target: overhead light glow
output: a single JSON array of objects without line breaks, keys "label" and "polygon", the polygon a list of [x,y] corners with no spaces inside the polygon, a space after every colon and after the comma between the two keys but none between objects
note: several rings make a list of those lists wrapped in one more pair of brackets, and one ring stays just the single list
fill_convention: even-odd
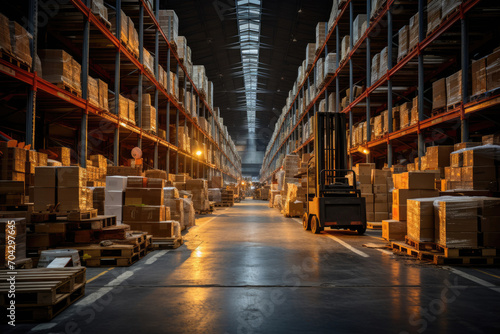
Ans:
[{"label": "overhead light glow", "polygon": [[257,97],[258,74],[259,66],[260,33],[261,13],[261,0],[238,0],[237,5],[237,13],[238,25],[241,53],[245,91],[247,116],[247,120],[249,133],[255,133],[256,121]]},{"label": "overhead light glow", "polygon": [[201,156],[202,155],[202,151],[198,150],[196,153],[197,156]]}]

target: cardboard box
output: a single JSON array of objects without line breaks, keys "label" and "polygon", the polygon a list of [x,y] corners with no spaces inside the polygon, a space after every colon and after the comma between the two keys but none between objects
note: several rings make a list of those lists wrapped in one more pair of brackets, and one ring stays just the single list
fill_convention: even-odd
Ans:
[{"label": "cardboard box", "polygon": [[358,187],[359,190],[360,188],[360,192],[364,194],[371,193],[373,191],[372,186],[371,184],[360,184]]},{"label": "cardboard box", "polygon": [[49,206],[55,206],[56,202],[56,187],[34,187],[34,211],[46,211]]},{"label": "cardboard box", "polygon": [[472,80],[472,96],[483,94],[487,92],[486,64],[487,59],[486,57],[472,62],[471,66]]},{"label": "cardboard box", "polygon": [[392,208],[392,217],[394,220],[405,221],[407,220],[407,207],[408,206],[399,204],[400,205],[394,205],[393,203]]},{"label": "cardboard box", "polygon": [[408,223],[395,220],[383,220],[382,223],[382,238],[389,241],[390,240],[405,240],[405,237],[407,233],[407,224]]},{"label": "cardboard box", "polygon": [[494,166],[486,166],[484,167],[462,167],[461,172],[461,180],[464,182],[479,182],[483,181],[492,182],[496,182],[496,170]]},{"label": "cardboard box", "polygon": [[389,214],[386,210],[385,212],[375,212],[374,215],[374,222],[380,222],[384,220],[389,219]]},{"label": "cardboard box", "polygon": [[56,181],[57,179],[57,168],[55,167],[47,167],[43,166],[45,167],[36,167],[35,170],[35,175],[34,186],[36,187],[51,188],[51,187],[55,188],[57,185]]},{"label": "cardboard box", "polygon": [[407,172],[401,174],[401,180],[400,189],[428,189],[432,190],[435,189],[435,174],[429,173],[414,171],[415,172]]},{"label": "cardboard box", "polygon": [[462,72],[461,70],[446,78],[446,86],[447,106],[449,107],[453,106],[462,101]]},{"label": "cardboard box", "polygon": [[480,217],[480,222],[479,231],[484,232],[489,232],[500,233],[500,216],[484,216]]},{"label": "cardboard box", "polygon": [[163,221],[159,222],[129,222],[128,225],[130,225],[131,230],[137,230],[144,231],[151,235],[155,238],[172,238],[174,235],[174,224],[179,222],[173,221]]},{"label": "cardboard box", "polygon": [[392,199],[393,205],[407,205],[407,200],[412,199],[418,198],[422,198],[439,197],[439,190],[420,190],[398,189],[394,189],[392,193]]},{"label": "cardboard box", "polygon": [[405,57],[408,53],[409,41],[409,27],[406,25],[399,30],[398,35],[398,42],[399,40],[398,47],[398,61]]},{"label": "cardboard box", "polygon": [[433,170],[450,166],[450,155],[454,150],[454,146],[446,146],[433,146],[427,148],[426,153],[428,169]]},{"label": "cardboard box", "polygon": [[104,211],[105,215],[116,216],[117,224],[117,225],[121,225],[123,216],[123,211],[122,213],[123,206],[121,205],[105,205]]},{"label": "cardboard box", "polygon": [[494,147],[490,149],[475,149],[467,150],[463,152],[463,165],[468,167],[475,166],[494,166],[497,153],[497,151]]},{"label": "cardboard box", "polygon": [[107,190],[107,188],[106,187],[105,196],[105,206],[122,206],[124,203],[124,192],[122,191]]},{"label": "cardboard box", "polygon": [[127,177],[125,176],[106,176],[106,191],[118,191],[122,192],[126,189],[127,185]]},{"label": "cardboard box", "polygon": [[57,171],[58,187],[82,187],[86,186],[87,180],[87,176],[86,169],[80,167],[74,166],[69,167],[59,167]]},{"label": "cardboard box", "polygon": [[486,197],[482,198],[477,198],[479,215],[483,216],[484,217],[489,217],[500,216],[500,199],[498,198],[493,198]]},{"label": "cardboard box", "polygon": [[373,169],[371,172],[371,183],[375,185],[387,185],[387,178],[391,177],[391,172],[382,170]]},{"label": "cardboard box", "polygon": [[140,176],[130,176],[128,177],[127,178],[127,188],[145,188],[147,185],[147,178]]},{"label": "cardboard box", "polygon": [[85,187],[60,187],[60,185],[57,189],[58,196],[59,210],[62,211],[76,211],[87,210],[92,203],[88,203],[88,189]]}]

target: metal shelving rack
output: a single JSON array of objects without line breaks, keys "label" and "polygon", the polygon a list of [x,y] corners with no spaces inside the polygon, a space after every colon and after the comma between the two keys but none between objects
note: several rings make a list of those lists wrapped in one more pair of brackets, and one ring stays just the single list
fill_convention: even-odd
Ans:
[{"label": "metal shelving rack", "polygon": [[[333,109],[347,114],[349,119],[349,142],[352,142],[353,125],[355,120],[367,122],[367,143],[362,146],[377,152],[378,156],[385,157],[389,167],[393,164],[395,150],[399,152],[406,148],[413,148],[415,143],[419,158],[425,155],[425,144],[434,141],[426,136],[426,131],[431,131],[439,127],[446,130],[451,127],[449,123],[459,121],[459,126],[453,126],[453,131],[460,131],[460,142],[467,142],[469,138],[469,119],[474,116],[481,116],[500,104],[500,95],[487,95],[471,102],[468,89],[462,90],[462,103],[458,106],[433,116],[425,114],[425,96],[432,81],[441,78],[443,73],[452,66],[459,64],[458,69],[462,69],[462,87],[469,87],[470,47],[469,17],[473,10],[499,6],[490,1],[466,0],[452,13],[443,18],[440,25],[430,33],[425,32],[426,0],[418,0],[413,3],[395,0],[387,0],[379,10],[378,14],[370,20],[372,0],[346,0],[340,10],[331,30],[326,29],[326,39],[316,56],[312,67],[305,75],[305,79],[300,84],[289,108],[274,134],[266,152],[261,173],[261,181],[271,180],[275,173],[281,169],[280,157],[290,153],[311,152],[314,134],[309,138],[302,138],[302,143],[298,144],[299,131],[318,109],[320,100],[325,99],[328,111],[328,94],[333,92],[336,96],[336,105]],[[388,47],[388,71],[375,82],[371,82],[371,57],[388,45],[397,45],[397,32],[415,13],[419,13],[419,41],[417,46],[397,62],[393,61],[393,49]],[[319,59],[327,56],[330,49],[337,54],[337,68],[335,74],[327,78],[324,87],[317,92],[302,114],[298,114],[298,99],[305,97],[305,92],[316,80],[315,68]],[[396,103],[403,101],[416,92],[418,93],[418,123],[394,132],[392,113]],[[455,44],[449,42],[447,53],[455,53],[436,65],[427,63],[424,57],[430,51],[440,53],[440,47],[436,41],[453,32],[452,40]],[[371,139],[370,119],[384,110],[388,110],[389,127],[388,133],[377,139]],[[367,30],[353,46],[353,21],[357,14],[367,14]],[[357,147],[351,147],[349,153],[351,166],[357,162],[370,161],[374,158],[370,154],[366,156],[359,152]],[[340,62],[340,49],[342,35],[350,35],[350,53]],[[340,111],[340,93],[348,88],[350,89],[349,103],[347,107]],[[360,96],[354,98],[353,86],[357,83],[363,83],[367,87]],[[408,86],[403,90],[397,90],[397,86]],[[485,126],[475,126],[476,130]]]},{"label": "metal shelving rack", "polygon": [[[192,177],[207,178],[218,175],[230,182],[236,182],[241,179],[241,160],[230,137],[225,135],[216,113],[200,93],[177,54],[175,48],[168,40],[158,22],[159,0],[155,0],[154,12],[145,0],[119,0],[115,1],[116,31],[120,31],[120,10],[133,19],[139,35],[139,58],[135,57],[110,30],[100,18],[92,13],[89,0],[72,0],[66,4],[60,4],[57,13],[50,17],[49,24],[55,24],[58,29],[53,37],[68,53],[81,60],[82,72],[81,79],[82,97],[77,96],[48,82],[33,72],[26,71],[0,58],[0,83],[19,85],[29,93],[23,97],[26,101],[26,144],[30,144],[32,148],[44,148],[43,140],[35,141],[37,131],[48,133],[49,123],[58,123],[78,133],[79,140],[75,140],[74,147],[78,147],[78,161],[82,167],[86,167],[89,141],[93,143],[96,152],[103,152],[112,143],[112,155],[115,166],[120,163],[120,146],[139,146],[150,159],[154,168],[161,168],[171,173],[189,173]],[[110,84],[109,88],[117,96],[124,91],[136,91],[137,96],[136,125],[129,123],[119,117],[118,102],[113,110],[106,111],[88,103],[87,80],[90,69]],[[159,64],[163,66],[166,73],[175,72],[179,83],[179,71],[184,73],[184,89],[190,89],[197,99],[196,116],[208,119],[210,131],[205,132],[184,108],[186,101],[179,101],[170,94],[170,79],[165,90],[157,81]],[[157,111],[157,126],[166,132],[165,140],[141,129],[142,94],[151,92],[154,97],[153,104]],[[192,139],[196,139],[213,153],[214,163],[209,163],[179,148],[179,129],[183,125]],[[33,36],[31,49],[34,69],[37,50],[39,4],[37,0],[30,0],[27,9],[29,24],[28,31]],[[154,75],[145,69],[143,61],[143,46],[155,54]],[[174,139],[170,135],[170,130],[175,126]]]}]

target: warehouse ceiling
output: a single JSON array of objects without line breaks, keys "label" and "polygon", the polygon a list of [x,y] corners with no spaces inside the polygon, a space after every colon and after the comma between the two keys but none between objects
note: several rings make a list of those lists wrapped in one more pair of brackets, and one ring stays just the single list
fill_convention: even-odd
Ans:
[{"label": "warehouse ceiling", "polygon": [[[277,1],[273,0],[239,0],[240,11],[235,0],[170,0],[161,2],[161,9],[173,9],[179,17],[179,35],[185,36],[192,51],[193,64],[205,66],[209,80],[214,83],[214,106],[219,107],[223,118],[243,160],[243,174],[258,176],[264,152],[272,134],[274,127],[297,76],[297,69],[305,58],[306,44],[315,41],[315,29],[318,21],[328,21],[332,4],[331,0],[302,1],[298,0]],[[252,25],[248,28],[255,32],[256,26],[260,23],[260,34],[257,58],[247,59],[244,54],[254,54],[254,44],[249,48],[244,35],[248,35],[248,30],[243,29],[241,7],[248,4],[260,6],[260,22],[252,15],[246,17]],[[246,64],[251,66],[242,66],[242,55]],[[256,83],[251,79],[254,74],[257,78]],[[254,41],[254,37],[249,38]]]}]

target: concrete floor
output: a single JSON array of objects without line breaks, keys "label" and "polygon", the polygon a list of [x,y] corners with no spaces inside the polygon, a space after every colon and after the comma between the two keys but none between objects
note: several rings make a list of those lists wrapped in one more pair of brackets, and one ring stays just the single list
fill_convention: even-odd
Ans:
[{"label": "concrete floor", "polygon": [[[380,231],[368,231],[364,237],[345,231],[330,231],[318,236],[304,231],[298,219],[284,218],[277,210],[268,208],[267,203],[248,199],[232,208],[219,210],[213,216],[205,216],[185,234],[185,245],[175,250],[153,252],[130,268],[89,268],[86,296],[47,324],[19,324],[15,329],[2,327],[4,333],[221,333],[421,333],[500,333],[500,268],[450,268],[424,264],[376,247],[383,244]],[[367,243],[376,248],[364,247]]]}]

